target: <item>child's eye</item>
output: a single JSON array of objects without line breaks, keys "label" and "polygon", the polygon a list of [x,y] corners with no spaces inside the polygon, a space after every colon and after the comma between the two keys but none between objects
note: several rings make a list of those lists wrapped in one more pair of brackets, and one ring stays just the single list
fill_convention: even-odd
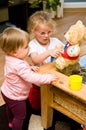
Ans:
[{"label": "child's eye", "polygon": [[44,36],[44,35],[48,35],[52,34],[53,31],[49,30],[51,31],[45,32],[41,32],[40,34]]},{"label": "child's eye", "polygon": [[42,35],[43,35],[47,34],[44,32],[39,33]]},{"label": "child's eye", "polygon": [[48,34],[50,34],[54,31],[48,31]]}]

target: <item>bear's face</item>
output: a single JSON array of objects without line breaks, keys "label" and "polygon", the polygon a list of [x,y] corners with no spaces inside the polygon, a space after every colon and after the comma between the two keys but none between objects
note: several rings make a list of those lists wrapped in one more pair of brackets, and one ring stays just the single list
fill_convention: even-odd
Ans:
[{"label": "bear's face", "polygon": [[81,22],[80,20],[75,23],[77,24],[72,25],[69,29],[65,34],[64,36],[67,42],[68,42],[73,45],[80,44],[83,42],[86,32],[86,27],[83,25],[82,20]]}]

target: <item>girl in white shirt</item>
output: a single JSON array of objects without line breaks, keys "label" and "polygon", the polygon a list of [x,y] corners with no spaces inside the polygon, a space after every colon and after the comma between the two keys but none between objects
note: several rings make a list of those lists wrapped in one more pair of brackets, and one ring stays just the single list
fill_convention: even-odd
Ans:
[{"label": "girl in white shirt", "polygon": [[[6,29],[5,29],[1,35],[0,36],[0,46],[5,53],[6,55],[5,59],[4,74],[4,81],[1,87],[1,92],[4,99],[6,103],[7,108],[7,112],[9,123],[9,127],[13,129],[11,130],[22,130],[22,126],[26,115],[26,102],[25,102],[28,97],[31,86],[32,88],[32,83],[38,85],[48,83],[46,84],[52,83],[50,82],[57,79],[57,77],[55,75],[47,74],[42,75],[42,74],[35,73],[34,71],[38,71],[38,67],[32,66],[29,65],[25,60],[26,56],[27,57],[29,49],[28,43],[30,39],[29,38],[29,34],[22,30],[15,27],[10,27]],[[28,110],[29,112],[29,109]]]},{"label": "girl in white shirt", "polygon": [[[38,11],[36,12],[29,18],[28,25],[27,29],[30,34],[32,40],[29,43],[30,50],[29,51],[29,55],[34,65],[40,66],[41,65],[45,64],[49,62],[51,62],[55,59],[53,58],[57,58],[59,55],[60,54],[56,47],[57,45],[61,46],[62,45],[63,47],[63,44],[58,38],[52,37],[52,35],[54,32],[56,28],[56,27],[55,23],[47,12],[43,11]],[[29,100],[31,104],[33,109],[35,110],[39,110],[41,109],[40,106],[41,108],[40,101],[40,87],[36,87],[34,84],[30,91],[29,98]]]}]

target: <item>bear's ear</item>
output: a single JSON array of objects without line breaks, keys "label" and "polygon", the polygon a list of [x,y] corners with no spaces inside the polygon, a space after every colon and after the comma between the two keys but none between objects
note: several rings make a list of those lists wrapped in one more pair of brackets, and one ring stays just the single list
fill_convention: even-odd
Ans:
[{"label": "bear's ear", "polygon": [[83,24],[81,20],[79,20],[75,23],[78,25],[79,25]]}]

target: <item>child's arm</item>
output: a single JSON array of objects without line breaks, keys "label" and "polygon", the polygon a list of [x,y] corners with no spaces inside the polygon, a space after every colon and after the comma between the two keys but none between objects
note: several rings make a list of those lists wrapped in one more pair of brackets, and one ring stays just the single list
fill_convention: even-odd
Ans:
[{"label": "child's arm", "polygon": [[[40,74],[35,72],[31,70],[31,66],[28,65],[28,63],[24,63],[26,64],[22,63],[22,67],[20,63],[19,67],[17,67],[18,72],[18,76],[19,76],[24,80],[29,83],[31,83],[35,84],[39,86],[42,84],[47,84],[45,83],[49,84],[53,81],[54,81],[58,80],[58,76],[59,75],[50,73],[48,74]],[[40,73],[40,70],[39,71]]]},{"label": "child's arm", "polygon": [[42,62],[50,56],[56,58],[57,58],[59,54],[59,51],[56,49],[50,49],[52,50],[47,50],[43,53],[39,55],[40,54],[36,53],[35,52],[30,54],[32,61],[34,64],[39,64],[44,63]]}]

